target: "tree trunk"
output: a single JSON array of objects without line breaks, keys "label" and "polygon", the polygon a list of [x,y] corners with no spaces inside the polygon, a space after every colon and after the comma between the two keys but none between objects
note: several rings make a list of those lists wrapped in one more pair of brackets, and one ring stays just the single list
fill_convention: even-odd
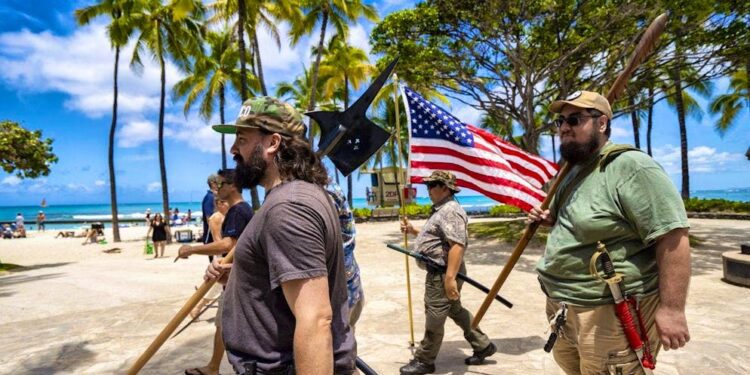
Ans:
[{"label": "tree trunk", "polygon": [[268,94],[264,79],[264,75],[262,67],[262,63],[260,53],[258,40],[257,35],[257,31],[253,29],[253,47],[255,52],[254,55],[256,62],[257,77],[259,81],[261,92],[264,96],[268,96]]},{"label": "tree trunk", "polygon": [[652,152],[651,141],[651,137],[653,125],[653,113],[654,101],[653,97],[654,95],[654,91],[653,84],[650,84],[648,90],[649,100],[648,104],[647,135],[647,151],[649,156],[653,156]]},{"label": "tree trunk", "polygon": [[112,220],[113,242],[121,242],[119,229],[118,206],[117,202],[116,183],[114,160],[114,140],[117,122],[118,94],[118,75],[120,48],[118,45],[115,50],[114,78],[113,101],[112,120],[109,134],[108,157],[109,174],[110,196],[112,216]]},{"label": "tree trunk", "polygon": [[[164,146],[164,141],[163,137],[164,133],[164,121],[165,103],[166,91],[165,62],[163,54],[163,48],[161,38],[161,34],[157,32],[157,38],[160,69],[161,69],[160,76],[161,88],[159,114],[158,127],[158,138],[159,158],[162,192],[163,210],[165,218],[165,222],[169,224],[171,219],[169,216],[169,201]],[[171,242],[171,238],[167,238],[167,242]],[[156,28],[160,28],[159,24]]]},{"label": "tree trunk", "polygon": [[685,107],[684,107],[681,77],[681,61],[678,56],[678,63],[673,71],[675,87],[675,99],[679,125],[680,135],[681,157],[682,180],[681,189],[681,194],[683,199],[687,199],[690,197],[689,182],[688,149],[686,130]]},{"label": "tree trunk", "polygon": [[[634,144],[636,148],[640,148],[640,138],[639,129],[640,125],[639,122],[638,113],[636,109],[634,109],[630,112],[632,124],[634,137]],[[631,108],[635,105],[635,101],[632,95],[628,95],[628,103]]]},{"label": "tree trunk", "polygon": [[[240,56],[241,89],[240,92],[243,104],[248,97],[247,83],[246,54],[246,49],[244,41],[245,8],[245,0],[238,0],[238,44]],[[260,208],[260,200],[256,187],[250,188],[251,194],[252,209],[256,210]]]},{"label": "tree trunk", "polygon": [[[220,87],[219,95],[220,113],[220,123],[225,125],[225,86],[222,84]],[[226,151],[225,144],[225,134],[221,132],[221,145],[222,165],[222,169],[226,169],[227,167]]]},{"label": "tree trunk", "polygon": [[[308,111],[314,110],[316,103],[317,85],[319,69],[320,64],[323,53],[325,35],[328,19],[328,10],[324,9],[322,14],[321,29],[318,46],[318,51],[312,73],[310,91],[311,89],[310,98],[310,102],[308,106]],[[308,138],[310,145],[314,145],[313,134],[313,129],[315,122],[310,118],[310,127],[308,135]]]},{"label": "tree trunk", "polygon": [[555,135],[556,134],[552,133],[549,135],[551,136],[551,140],[553,157],[553,162],[557,163],[556,148],[555,139]]}]

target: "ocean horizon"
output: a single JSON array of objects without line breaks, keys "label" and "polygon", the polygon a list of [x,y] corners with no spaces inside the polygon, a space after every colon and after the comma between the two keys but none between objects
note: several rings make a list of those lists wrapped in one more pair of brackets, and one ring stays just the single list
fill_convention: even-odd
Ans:
[{"label": "ocean horizon", "polygon": [[[111,219],[111,209],[108,203],[101,204],[73,204],[57,205],[51,204],[45,207],[37,205],[11,206],[0,206],[0,223],[13,223],[18,212],[23,214],[27,227],[31,226],[36,229],[36,216],[39,211],[44,211],[48,221],[65,220],[72,220],[84,222],[93,222]],[[707,199],[724,199],[733,201],[750,202],[750,187],[718,190],[698,190],[691,192],[691,197]],[[123,219],[145,219],[145,210],[150,209],[152,213],[161,212],[161,202],[146,202],[144,203],[126,203],[118,204],[118,218]],[[458,195],[457,199],[465,210],[473,212],[486,212],[491,207],[502,204],[481,195]],[[191,210],[193,218],[201,218],[201,201],[195,202],[172,202],[170,207],[179,209],[181,216]],[[82,224],[46,224],[47,230],[79,228]],[[353,208],[372,208],[365,198],[353,198]],[[431,204],[428,197],[418,197],[415,202],[422,205]]]}]

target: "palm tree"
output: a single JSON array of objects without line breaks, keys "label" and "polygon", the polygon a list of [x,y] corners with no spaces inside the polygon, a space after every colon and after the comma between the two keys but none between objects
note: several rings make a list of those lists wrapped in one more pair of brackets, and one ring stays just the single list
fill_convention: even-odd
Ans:
[{"label": "palm tree", "polygon": [[[205,121],[209,121],[214,112],[214,106],[218,96],[220,123],[225,123],[226,90],[228,85],[238,91],[241,84],[240,71],[238,67],[239,53],[233,39],[232,31],[226,28],[216,32],[209,32],[206,37],[207,46],[211,49],[207,55],[198,54],[194,57],[194,61],[188,75],[174,86],[172,92],[175,98],[186,98],[183,111],[186,116],[193,105],[200,99],[199,114]],[[226,154],[224,138],[224,134],[221,134],[221,144],[222,168],[226,168]],[[257,79],[253,76],[246,77],[253,88],[257,88]]]},{"label": "palm tree", "polygon": [[191,56],[201,53],[201,40],[204,33],[203,27],[199,21],[203,15],[203,7],[201,2],[197,0],[185,0],[162,6],[161,0],[144,0],[144,7],[133,15],[138,32],[136,42],[131,61],[131,67],[139,73],[143,66],[141,57],[144,52],[148,52],[158,61],[161,73],[160,78],[161,88],[158,127],[159,158],[163,206],[165,220],[169,221],[169,200],[163,137],[166,90],[166,60],[170,58],[180,67],[186,71]]},{"label": "palm tree", "polygon": [[688,150],[686,124],[686,115],[696,120],[700,121],[703,115],[703,111],[697,101],[690,93],[691,91],[703,97],[709,97],[712,90],[712,86],[710,82],[698,79],[699,75],[694,68],[681,64],[683,60],[679,57],[680,53],[679,48],[676,48],[678,57],[674,66],[668,70],[668,79],[670,82],[665,82],[667,99],[667,103],[677,111],[680,134],[681,160],[682,174],[681,195],[684,200],[690,198],[689,181]]},{"label": "palm tree", "polygon": [[[310,34],[320,21],[320,34],[317,46],[318,52],[323,50],[326,31],[329,22],[333,25],[339,35],[345,38],[348,33],[348,21],[354,22],[361,16],[375,22],[378,18],[377,12],[373,5],[363,4],[361,0],[300,0],[301,5],[305,12],[304,18],[299,23],[293,24],[290,32],[293,44],[297,44],[303,36]],[[322,54],[317,54],[313,67],[310,87],[317,87],[318,77]],[[316,92],[312,91],[307,110],[314,110],[316,103]],[[313,121],[310,122],[309,138],[311,145],[313,141]]]},{"label": "palm tree", "polygon": [[[324,57],[320,67],[320,74],[323,84],[323,94],[327,97],[335,97],[337,92],[341,92],[345,111],[349,106],[349,84],[357,91],[362,84],[366,82],[367,78],[374,71],[374,67],[369,63],[369,59],[365,51],[359,48],[349,46],[341,34],[337,34],[330,41],[326,49],[323,53]],[[347,178],[347,199],[350,207],[353,207],[353,182],[351,173]],[[339,174],[335,171],[337,179]]]},{"label": "palm tree", "polygon": [[750,63],[743,70],[739,70],[731,75],[728,93],[717,96],[711,103],[709,109],[712,114],[721,114],[715,126],[721,136],[725,135],[726,131],[735,126],[739,117],[739,113],[744,109],[750,111]]},{"label": "palm tree", "polygon": [[134,3],[129,1],[103,0],[98,4],[82,8],[75,11],[75,16],[79,25],[87,25],[95,18],[103,15],[111,17],[112,22],[106,27],[111,46],[115,51],[115,56],[113,78],[113,107],[108,142],[108,160],[110,195],[112,218],[113,242],[120,242],[119,224],[114,159],[114,140],[117,124],[118,100],[118,84],[119,58],[121,49],[127,42],[133,30],[130,26],[128,17]]}]

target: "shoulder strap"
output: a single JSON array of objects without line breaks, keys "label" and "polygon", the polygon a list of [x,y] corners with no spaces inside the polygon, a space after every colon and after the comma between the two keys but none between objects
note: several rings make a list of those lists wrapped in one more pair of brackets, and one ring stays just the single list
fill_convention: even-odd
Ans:
[{"label": "shoulder strap", "polygon": [[606,166],[623,153],[629,151],[643,151],[628,144],[613,144],[608,146],[605,145],[597,160],[592,161],[580,170],[578,174],[571,178],[570,181],[556,197],[552,212],[555,218],[557,217],[561,206],[567,199],[572,192],[573,188],[580,184],[582,181],[598,167],[600,172],[604,171]]}]

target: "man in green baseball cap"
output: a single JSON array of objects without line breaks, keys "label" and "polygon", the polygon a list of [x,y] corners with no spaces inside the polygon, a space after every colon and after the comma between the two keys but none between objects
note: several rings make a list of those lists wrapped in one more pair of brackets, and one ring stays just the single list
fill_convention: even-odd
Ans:
[{"label": "man in green baseball cap", "polygon": [[222,318],[222,334],[229,361],[237,373],[352,374],[355,370],[356,343],[349,325],[348,293],[339,216],[325,190],[329,178],[325,167],[304,136],[305,130],[300,114],[290,105],[275,98],[261,97],[244,101],[235,125],[214,125],[217,132],[237,134],[230,151],[236,162],[236,183],[243,187],[263,186],[266,194],[263,205],[247,226],[236,243],[233,266],[213,262],[206,271],[206,277],[226,284]]}]

